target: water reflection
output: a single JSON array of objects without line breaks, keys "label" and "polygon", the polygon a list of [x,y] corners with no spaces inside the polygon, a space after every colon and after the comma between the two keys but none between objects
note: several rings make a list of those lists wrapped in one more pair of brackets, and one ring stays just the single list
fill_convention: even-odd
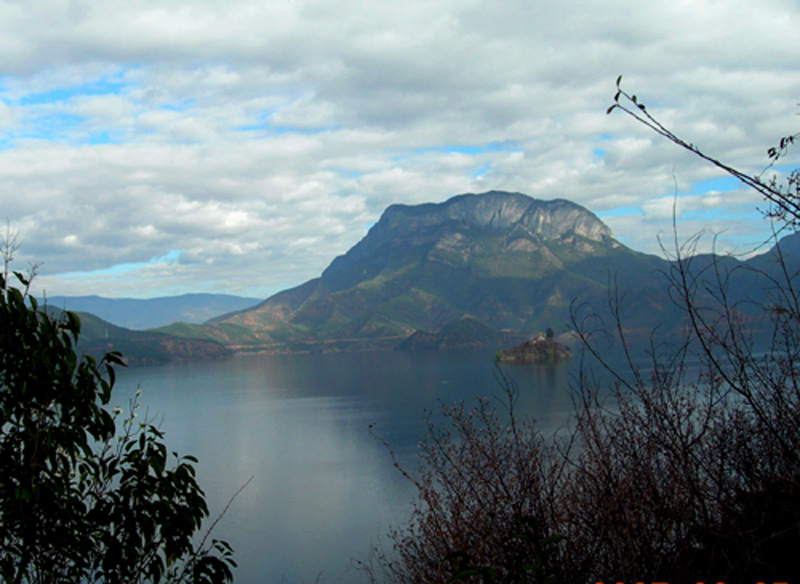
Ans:
[{"label": "water reflection", "polygon": [[[371,423],[409,465],[424,428],[423,413],[438,410],[437,400],[448,402],[491,394],[499,389],[491,351],[473,351],[429,354],[379,353],[271,356],[239,356],[221,363],[201,363],[121,371],[117,399],[125,401],[139,385],[150,416],[159,418],[170,449],[199,457],[198,477],[207,495],[213,512],[220,512],[233,494],[252,477],[252,482],[237,498],[214,534],[232,543],[240,566],[236,573],[236,582],[312,582],[322,573],[321,582],[362,582],[364,576],[349,567],[353,559],[365,559],[378,537],[407,516],[413,491],[393,466],[385,449],[369,432]],[[507,367],[503,369],[519,388],[518,413],[535,417],[542,428],[555,429],[563,423],[572,406],[568,393],[571,365],[563,366]]]}]

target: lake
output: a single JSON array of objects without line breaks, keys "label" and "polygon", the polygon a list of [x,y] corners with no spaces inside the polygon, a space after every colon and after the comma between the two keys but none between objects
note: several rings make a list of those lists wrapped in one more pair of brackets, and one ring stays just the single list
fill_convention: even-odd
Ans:
[{"label": "lake", "polygon": [[[438,400],[474,402],[475,395],[487,396],[499,390],[492,349],[416,354],[385,352],[304,355],[239,355],[222,362],[188,363],[118,370],[115,403],[123,405],[138,387],[142,390],[140,415],[153,419],[164,432],[168,449],[199,458],[198,479],[206,493],[213,520],[242,486],[251,481],[232,503],[212,535],[232,544],[238,565],[235,581],[244,584],[267,582],[365,582],[365,576],[354,567],[357,561],[367,561],[371,549],[383,541],[390,525],[401,524],[407,519],[414,493],[410,485],[393,466],[390,455],[371,430],[389,443],[405,466],[413,468],[416,445],[423,436],[425,411],[438,411]],[[503,371],[520,386],[519,414],[534,417],[545,432],[562,426],[572,408],[568,388],[579,359],[563,365],[503,366]]]}]

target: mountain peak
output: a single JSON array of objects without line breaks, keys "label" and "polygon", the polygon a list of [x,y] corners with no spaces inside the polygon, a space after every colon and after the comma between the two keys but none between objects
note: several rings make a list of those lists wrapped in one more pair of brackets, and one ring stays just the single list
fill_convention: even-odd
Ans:
[{"label": "mountain peak", "polygon": [[321,277],[330,290],[342,289],[374,277],[388,267],[413,264],[437,249],[443,253],[460,255],[465,263],[479,256],[496,256],[500,246],[508,251],[524,252],[547,247],[553,243],[583,247],[581,253],[617,246],[608,227],[592,213],[580,205],[561,199],[547,201],[535,199],[524,194],[499,191],[492,191],[482,194],[467,194],[456,196],[444,202],[415,205],[396,204],[389,207],[364,238],[344,255],[336,257]]},{"label": "mountain peak", "polygon": [[482,194],[466,194],[453,197],[442,203],[432,203],[412,206],[400,204],[389,206],[372,230],[383,228],[390,232],[399,230],[403,231],[441,225],[445,223],[459,223],[464,226],[493,229],[509,229],[519,225],[545,241],[573,234],[598,242],[613,238],[610,229],[592,213],[583,207],[567,200],[559,199],[549,201],[539,200],[520,193],[499,191],[490,191]]}]

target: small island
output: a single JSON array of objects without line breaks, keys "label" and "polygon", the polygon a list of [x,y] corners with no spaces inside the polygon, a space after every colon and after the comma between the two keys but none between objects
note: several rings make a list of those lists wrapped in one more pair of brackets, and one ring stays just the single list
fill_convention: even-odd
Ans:
[{"label": "small island", "polygon": [[553,363],[570,359],[573,351],[555,340],[552,329],[548,329],[546,333],[538,333],[535,337],[509,349],[502,351],[498,351],[496,356],[498,361],[502,362],[522,364]]}]

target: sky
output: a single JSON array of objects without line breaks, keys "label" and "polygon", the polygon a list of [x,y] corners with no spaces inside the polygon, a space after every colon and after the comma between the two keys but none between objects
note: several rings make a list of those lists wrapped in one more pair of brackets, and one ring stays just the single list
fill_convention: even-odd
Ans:
[{"label": "sky", "polygon": [[[768,163],[766,152],[780,137],[800,131],[800,3],[796,0],[375,0],[0,0],[0,217],[19,240],[13,268],[38,264],[33,293],[143,298],[193,292],[222,292],[263,298],[318,276],[334,258],[359,242],[389,204],[439,202],[462,193],[507,189],[541,199],[570,199],[599,215],[620,242],[642,252],[660,253],[659,237],[672,240],[674,211],[681,240],[705,231],[704,246],[746,255],[772,233],[759,196],[617,111],[608,116],[618,74],[654,115],[684,139],[745,172],[756,175]],[[780,171],[800,165],[800,148],[783,159]]]}]

